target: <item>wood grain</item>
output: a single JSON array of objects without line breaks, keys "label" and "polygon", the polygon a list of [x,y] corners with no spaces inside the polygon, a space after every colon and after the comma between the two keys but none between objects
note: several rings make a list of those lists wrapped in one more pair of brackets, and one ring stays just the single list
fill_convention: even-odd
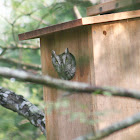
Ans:
[{"label": "wood grain", "polygon": [[[135,6],[140,5],[140,0],[112,0],[107,2],[106,2],[93,6],[87,8],[87,16],[94,16],[100,14],[108,13],[109,12],[113,12],[119,9],[120,9],[124,8],[123,9],[131,6],[132,8],[132,6],[137,7]],[[140,10],[140,7],[139,8]]]},{"label": "wood grain", "polygon": [[[120,21],[114,22],[107,24],[107,23],[95,25],[92,26],[93,37],[94,55],[94,60],[95,80],[95,84],[98,86],[114,86],[126,88],[131,89],[136,89],[140,90],[140,19],[134,19],[136,20]],[[99,124],[99,129],[103,128],[113,123],[123,119],[136,113],[140,111],[140,102],[136,100],[126,99],[128,98],[108,97],[103,97],[99,96],[96,98],[97,106],[97,110],[105,112],[108,111],[107,115],[98,118],[103,121]],[[106,138],[108,140],[125,140],[140,139],[140,124],[130,128]]]},{"label": "wood grain", "polygon": [[[77,81],[90,83],[94,84],[94,73],[93,68],[94,70],[93,55],[93,46],[92,37],[91,26],[85,26],[85,27],[73,29],[65,31],[58,32],[53,34],[42,37],[41,38],[41,50],[42,68],[43,74],[47,74],[53,77],[58,78],[57,74],[54,69],[51,60],[51,54],[52,50],[56,50],[56,54],[60,54],[64,52],[65,48],[67,48],[68,47],[70,52],[75,56],[77,65],[76,66],[76,74],[73,80],[71,81]],[[92,113],[93,109],[92,101],[93,102],[92,96],[88,95],[80,95],[80,97],[77,93],[77,95],[72,95],[66,98],[70,101],[70,105],[66,108],[54,109],[51,114],[46,113],[46,118],[47,136],[47,140],[71,140],[79,136],[90,132],[93,131],[93,126],[84,123],[80,123],[80,118],[79,118],[73,121],[70,121],[71,115],[71,114],[81,112],[85,114],[89,117],[88,113],[89,114]],[[62,97],[63,91],[51,89],[46,87],[44,87],[44,99],[46,103],[51,102],[56,102],[59,100],[63,101]],[[64,115],[61,114],[65,112],[63,111],[69,111],[70,114]],[[86,106],[84,108],[80,107],[82,106]],[[92,116],[90,116],[90,119],[92,119]]]},{"label": "wood grain", "polygon": [[136,10],[136,11],[123,12],[112,14],[104,15],[89,17],[84,18],[75,20],[68,22],[63,23],[51,26],[43,28],[28,32],[21,34],[17,35],[19,36],[19,40],[25,40],[30,39],[39,38],[43,36],[57,32],[66,30],[75,28],[85,25],[95,24],[100,23],[107,22],[111,22],[119,20],[128,19],[133,18],[140,17],[140,10]]}]

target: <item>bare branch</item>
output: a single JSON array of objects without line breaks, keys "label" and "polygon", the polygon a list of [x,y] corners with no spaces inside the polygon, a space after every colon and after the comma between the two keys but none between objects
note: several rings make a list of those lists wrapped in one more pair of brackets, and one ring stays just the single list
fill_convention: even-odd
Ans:
[{"label": "bare branch", "polygon": [[92,133],[85,136],[81,136],[75,139],[76,140],[98,140],[106,137],[116,132],[129,127],[138,123],[140,123],[140,113],[138,113],[126,119],[119,122],[115,123],[112,125],[104,129],[100,130],[95,133]]},{"label": "bare branch", "polygon": [[5,54],[7,49],[6,48],[2,48],[2,53],[1,51],[0,56],[4,55]]},{"label": "bare branch", "polygon": [[[36,45],[24,45],[18,44],[18,48],[23,49],[31,49],[36,50],[40,49],[40,47]],[[16,46],[15,49],[17,49]]]},{"label": "bare branch", "polygon": [[41,23],[48,25],[50,25],[48,22],[36,16],[32,15],[31,14],[31,18],[36,20],[40,22]]},{"label": "bare branch", "polygon": [[38,9],[37,9],[35,10],[34,10],[28,13],[22,13],[18,16],[16,17],[12,23],[14,26],[16,24],[17,20],[19,20],[21,17],[26,16],[30,16],[36,12],[37,12]]},{"label": "bare branch", "polygon": [[51,76],[43,75],[39,75],[23,71],[19,70],[15,70],[8,68],[0,67],[0,75],[7,78],[12,78],[12,77],[16,78],[20,81],[26,81],[39,84],[45,85],[49,87],[50,87],[67,91],[81,93],[95,94],[108,95],[123,97],[127,97],[131,98],[138,99],[140,100],[140,91],[130,90],[125,89],[121,88],[109,87],[99,87],[90,85],[85,83],[75,82],[63,80],[58,79],[50,77]]},{"label": "bare branch", "polygon": [[78,19],[82,18],[82,17],[79,11],[77,6],[75,5],[74,4],[73,9],[76,19]]},{"label": "bare branch", "polygon": [[5,49],[13,50],[20,49],[30,49],[37,50],[41,48],[39,46],[25,45],[18,44],[17,46],[12,46],[14,47],[10,46],[6,47],[0,46],[0,48]]},{"label": "bare branch", "polygon": [[39,65],[33,64],[29,64],[13,59],[8,59],[4,57],[0,57],[0,61],[2,62],[11,64],[17,66],[21,67],[23,69],[30,69],[37,70],[41,70],[41,66]]},{"label": "bare branch", "polygon": [[96,4],[100,2],[100,0],[88,0],[92,5]]},{"label": "bare branch", "polygon": [[[45,13],[41,18],[41,20],[38,20],[39,22],[36,28],[39,28],[42,23],[42,21],[43,21],[45,17],[46,17],[51,13]],[[49,24],[51,23],[47,23],[47,26],[51,25]],[[45,22],[46,22],[46,21],[45,20]]]},{"label": "bare branch", "polygon": [[37,107],[31,103],[22,96],[21,95],[17,95],[13,92],[4,88],[0,87],[0,105],[1,105],[6,108],[18,113],[18,114],[23,116],[30,121],[30,123],[37,127],[39,127],[41,131],[42,131],[44,135],[46,135],[45,124],[45,116],[43,112]]},{"label": "bare branch", "polygon": [[16,47],[17,47],[17,42],[15,34],[15,28],[14,30],[15,26],[14,24],[11,24],[11,28],[13,29],[11,29],[14,42]]}]

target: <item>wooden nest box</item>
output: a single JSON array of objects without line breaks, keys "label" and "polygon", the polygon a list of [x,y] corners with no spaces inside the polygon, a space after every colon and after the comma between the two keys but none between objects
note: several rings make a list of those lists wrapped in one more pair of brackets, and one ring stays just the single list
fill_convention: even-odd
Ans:
[{"label": "wooden nest box", "polygon": [[[24,33],[19,35],[19,40],[23,40],[40,38],[41,59],[42,65],[42,71],[44,75],[47,74],[52,77],[59,78],[52,64],[51,56],[53,49],[58,55],[64,52],[66,48],[75,56],[76,62],[76,72],[74,77],[71,81],[83,82],[98,86],[115,86],[131,89],[136,89],[140,90],[140,10],[136,10],[134,11],[130,11],[87,17],[71,21],[47,27]],[[138,101],[125,98],[98,96],[94,96],[83,94],[74,94],[65,98],[70,101],[70,105],[66,108],[63,107],[55,110],[48,114],[46,110],[46,120],[47,140],[71,140],[81,135],[84,135],[95,130],[101,129],[113,123],[132,115],[140,110],[140,104]],[[130,140],[135,139],[138,135],[140,138],[140,124],[135,126],[114,134],[106,139],[109,140]],[[44,86],[44,99],[46,103],[51,102],[55,102],[61,99],[62,95],[66,92],[50,88]],[[70,117],[74,113],[80,114],[79,112],[86,114],[92,120],[99,119],[99,123],[94,126],[90,124],[81,122],[79,117],[71,122]],[[106,115],[102,116],[96,116],[95,112],[106,112],[106,111],[110,112]]]}]

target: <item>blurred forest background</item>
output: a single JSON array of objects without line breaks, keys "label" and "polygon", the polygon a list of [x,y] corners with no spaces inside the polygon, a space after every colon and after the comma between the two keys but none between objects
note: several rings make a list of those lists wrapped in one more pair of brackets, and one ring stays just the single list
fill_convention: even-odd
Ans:
[{"label": "blurred forest background", "polygon": [[[74,7],[78,8],[81,16],[84,17],[86,16],[86,8],[98,2],[95,0],[1,0],[0,3],[0,62],[0,66],[4,66],[12,68],[21,69],[35,73],[41,73],[40,51],[39,48],[39,40],[35,39],[35,40],[24,41],[20,42],[18,39],[18,34],[40,28],[76,19],[77,17],[74,11]],[[45,140],[45,138],[42,134],[39,129],[33,126],[26,120],[21,116],[15,113],[0,106],[0,140],[26,140],[24,139],[33,140]],[[22,83],[15,80],[17,79],[11,78],[10,80],[6,79],[0,77],[0,86],[4,87],[13,91],[18,94],[22,95],[31,102],[41,108],[43,105],[43,93],[42,86],[34,84],[28,83]]]}]

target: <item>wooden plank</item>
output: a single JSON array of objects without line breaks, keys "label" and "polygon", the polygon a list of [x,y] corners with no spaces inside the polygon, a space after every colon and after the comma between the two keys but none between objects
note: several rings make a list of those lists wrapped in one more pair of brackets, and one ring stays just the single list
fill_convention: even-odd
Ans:
[{"label": "wooden plank", "polygon": [[39,38],[45,35],[57,32],[78,27],[85,25],[94,24],[105,22],[112,22],[118,20],[128,19],[133,18],[140,17],[140,10],[136,10],[136,11],[123,12],[112,14],[98,16],[88,17],[76,20],[75,20],[68,22],[55,25],[43,28],[28,32],[21,34],[17,35],[19,36],[19,40],[24,40],[36,38]]},{"label": "wooden plank", "polygon": [[[86,27],[82,27],[65,31],[58,32],[53,34],[42,37],[41,38],[41,52],[42,70],[43,74],[47,74],[53,77],[58,78],[57,74],[54,69],[51,60],[51,54],[52,50],[56,50],[56,54],[60,54],[64,52],[65,48],[67,48],[68,47],[70,52],[75,56],[76,60],[76,74],[74,78],[72,81],[86,82],[89,83],[94,84],[94,73],[93,52],[93,46],[92,37],[91,26],[84,26]],[[80,119],[79,118],[73,121],[70,121],[71,115],[71,114],[81,112],[88,115],[89,113],[90,115],[93,110],[93,106],[92,104],[93,100],[91,95],[82,95],[76,94],[78,95],[72,95],[67,97],[66,99],[70,101],[70,105],[66,108],[54,109],[51,114],[46,113],[46,120],[47,140],[71,140],[79,136],[90,132],[93,131],[93,126],[85,123],[80,123]],[[46,103],[51,102],[63,101],[62,96],[65,92],[58,90],[52,89],[45,87],[44,88],[44,99]],[[61,114],[65,112],[63,111],[69,111],[69,114],[65,115]],[[82,108],[81,105],[86,107]]]},{"label": "wooden plank", "polygon": [[135,6],[139,5],[139,10],[140,8],[140,0],[113,0],[105,3],[103,3],[93,6],[87,8],[87,16],[92,16],[100,14],[108,13],[109,12],[113,12],[119,9],[130,7],[130,6],[134,8]]},{"label": "wooden plank", "polygon": [[44,35],[45,35],[56,32],[61,31],[63,30],[72,28],[81,26],[82,24],[82,20],[80,19],[76,19],[78,20],[74,20],[69,22],[62,23],[55,25],[50,26],[43,28],[39,29],[24,33],[18,35],[19,39],[20,40],[24,40],[38,38],[43,36]]},{"label": "wooden plank", "polygon": [[83,25],[91,24],[104,23],[117,21],[122,20],[128,20],[134,18],[139,18],[140,16],[140,10],[136,10],[136,11],[123,12],[112,14],[103,15],[90,17],[86,18],[83,18],[82,21]]},{"label": "wooden plank", "polygon": [[[114,86],[126,88],[131,89],[135,89],[140,90],[140,19],[126,21],[125,20],[116,22],[93,25],[92,31],[93,33],[94,58],[95,78],[95,84],[98,86]],[[113,123],[123,119],[136,113],[140,111],[140,103],[139,101],[126,98],[108,97],[98,96],[97,99],[97,111],[110,112],[103,116],[99,117],[100,122],[99,125],[99,130]],[[109,140],[127,140],[140,139],[140,125],[135,125],[137,126],[131,127],[126,129],[121,132],[116,133],[106,139]]]}]

